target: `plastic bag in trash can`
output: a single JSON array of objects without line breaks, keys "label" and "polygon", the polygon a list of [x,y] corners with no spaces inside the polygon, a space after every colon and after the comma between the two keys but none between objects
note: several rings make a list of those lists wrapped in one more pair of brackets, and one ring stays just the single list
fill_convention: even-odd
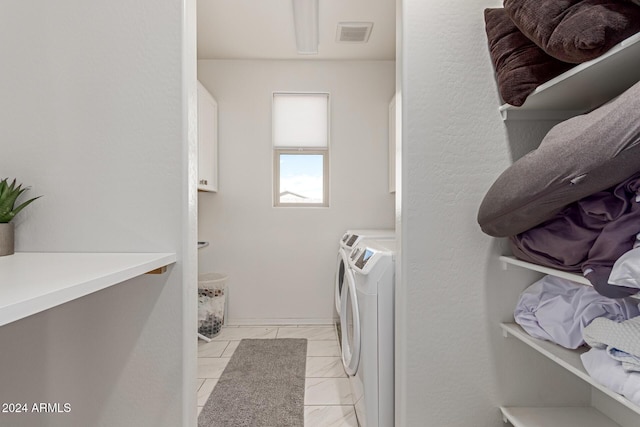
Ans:
[{"label": "plastic bag in trash can", "polygon": [[218,273],[208,273],[203,275],[199,276],[198,291],[198,333],[208,338],[212,338],[219,334],[224,321],[225,293],[226,276]]}]

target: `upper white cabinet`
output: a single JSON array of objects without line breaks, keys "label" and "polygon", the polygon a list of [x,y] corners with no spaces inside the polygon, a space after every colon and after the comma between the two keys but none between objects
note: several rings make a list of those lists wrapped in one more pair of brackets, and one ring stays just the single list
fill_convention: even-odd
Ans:
[{"label": "upper white cabinet", "polygon": [[389,186],[389,192],[393,194],[396,190],[396,178],[395,180],[396,168],[395,166],[396,162],[396,96],[394,95],[389,105],[389,154],[388,152],[389,165],[388,170],[389,174],[388,178]]},{"label": "upper white cabinet", "polygon": [[202,84],[198,81],[198,179],[198,190],[203,191],[214,192],[218,191],[218,155],[217,150],[218,140],[218,109],[217,102]]}]

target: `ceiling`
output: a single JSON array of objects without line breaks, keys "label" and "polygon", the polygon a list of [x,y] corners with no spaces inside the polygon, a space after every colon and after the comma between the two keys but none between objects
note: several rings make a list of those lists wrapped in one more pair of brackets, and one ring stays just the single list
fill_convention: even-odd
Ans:
[{"label": "ceiling", "polygon": [[[198,59],[318,59],[331,60],[335,59],[348,60],[395,60],[395,0],[319,0],[319,43],[317,55],[300,55],[296,53],[292,0],[197,0],[198,48]],[[336,43],[337,23],[346,22],[374,22],[373,28],[368,43]]]}]

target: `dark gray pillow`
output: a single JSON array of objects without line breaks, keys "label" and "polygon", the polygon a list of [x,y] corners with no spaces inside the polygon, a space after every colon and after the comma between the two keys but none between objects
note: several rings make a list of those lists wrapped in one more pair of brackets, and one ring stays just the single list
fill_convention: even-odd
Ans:
[{"label": "dark gray pillow", "polygon": [[548,54],[561,61],[572,63],[582,63],[600,56],[620,42],[640,31],[640,7],[630,2],[618,0],[504,0],[504,7],[506,12],[521,31]]},{"label": "dark gray pillow", "polygon": [[522,33],[511,20],[503,8],[488,8],[484,10],[485,26],[491,59],[494,67],[497,84],[501,96],[504,101],[514,106],[521,106],[529,95],[539,86],[575,66],[576,65],[562,62],[548,55],[539,47]]},{"label": "dark gray pillow", "polygon": [[549,219],[565,206],[591,194],[608,188],[624,180],[640,170],[640,87],[639,82],[616,99],[587,114],[581,115],[562,122],[552,128],[544,138],[539,147],[518,160],[498,177],[485,196],[480,206],[477,219],[483,231],[491,236],[504,237],[518,234]]}]

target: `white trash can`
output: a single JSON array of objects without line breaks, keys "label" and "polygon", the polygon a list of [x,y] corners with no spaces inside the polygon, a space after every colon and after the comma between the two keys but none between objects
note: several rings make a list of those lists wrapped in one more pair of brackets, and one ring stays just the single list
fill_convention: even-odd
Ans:
[{"label": "white trash can", "polygon": [[211,339],[219,334],[224,323],[225,305],[225,299],[227,275],[213,272],[198,275],[198,335],[205,339]]}]

